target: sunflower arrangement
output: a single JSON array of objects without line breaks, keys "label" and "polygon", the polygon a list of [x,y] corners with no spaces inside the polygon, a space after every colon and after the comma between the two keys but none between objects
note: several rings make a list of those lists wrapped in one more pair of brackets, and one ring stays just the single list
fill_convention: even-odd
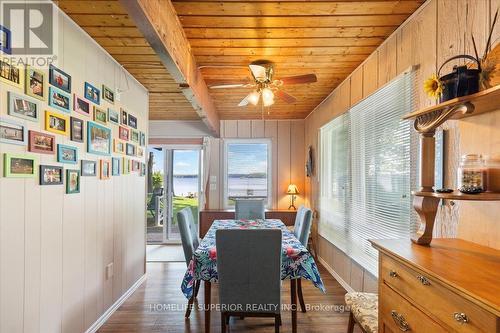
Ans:
[{"label": "sunflower arrangement", "polygon": [[443,84],[438,75],[434,73],[431,77],[424,81],[424,90],[429,97],[438,99],[441,95],[443,92]]}]

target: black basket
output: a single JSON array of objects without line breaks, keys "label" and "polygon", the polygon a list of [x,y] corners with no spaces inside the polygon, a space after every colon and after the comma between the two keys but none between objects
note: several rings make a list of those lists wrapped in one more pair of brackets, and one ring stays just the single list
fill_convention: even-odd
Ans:
[{"label": "black basket", "polygon": [[[443,92],[440,98],[440,102],[444,102],[457,97],[461,97],[479,92],[479,76],[481,69],[479,60],[469,55],[457,55],[446,60],[441,66],[438,71],[438,75],[443,84]],[[453,66],[453,72],[440,77],[440,72],[444,65],[453,60],[462,58],[475,61],[478,65],[478,69],[471,69],[466,66]]]}]

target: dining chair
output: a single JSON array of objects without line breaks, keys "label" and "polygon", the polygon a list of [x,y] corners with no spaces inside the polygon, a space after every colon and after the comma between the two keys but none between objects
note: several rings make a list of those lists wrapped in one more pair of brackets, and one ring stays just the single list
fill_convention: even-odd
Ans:
[{"label": "dining chair", "polygon": [[[177,217],[178,223],[186,264],[188,266],[192,258],[194,253],[199,245],[199,240],[197,234],[197,230],[191,208],[187,207],[177,212]],[[196,280],[194,285],[194,289],[193,296],[189,299],[188,304],[185,315],[187,319],[190,315],[191,311],[194,300],[197,296],[199,290],[200,284],[200,280]]]},{"label": "dining chair", "polygon": [[246,219],[265,219],[265,205],[263,199],[237,199],[235,202],[235,219],[239,220]]},{"label": "dining chair", "polygon": [[[307,249],[309,238],[312,222],[312,210],[304,206],[300,206],[297,212],[295,221],[294,230],[294,235]],[[297,290],[299,301],[301,307],[301,311],[305,314],[306,310],[301,284],[301,279],[297,279]]]},{"label": "dining chair", "polygon": [[281,323],[281,252],[282,232],[278,229],[259,229],[246,230],[234,229],[221,229],[216,231],[217,266],[219,289],[219,299],[221,311],[221,323],[222,333],[226,333],[226,327],[231,316],[244,317],[275,317],[275,332],[279,332],[279,327]]}]

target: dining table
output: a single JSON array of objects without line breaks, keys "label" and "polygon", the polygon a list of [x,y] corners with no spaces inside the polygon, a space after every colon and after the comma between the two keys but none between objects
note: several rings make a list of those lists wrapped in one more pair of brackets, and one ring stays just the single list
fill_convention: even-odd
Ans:
[{"label": "dining table", "polygon": [[210,333],[211,297],[211,284],[218,281],[217,267],[216,231],[220,229],[282,229],[281,280],[290,280],[292,323],[292,332],[296,333],[297,329],[297,279],[303,279],[311,281],[321,292],[325,293],[326,291],[317,266],[313,257],[306,247],[296,238],[293,232],[289,231],[282,221],[277,219],[256,219],[254,220],[215,220],[207,233],[195,251],[186,271],[181,285],[181,289],[186,298],[190,299],[190,305],[194,297],[196,281],[203,281],[205,293],[204,298],[205,302],[204,306],[205,332]]}]

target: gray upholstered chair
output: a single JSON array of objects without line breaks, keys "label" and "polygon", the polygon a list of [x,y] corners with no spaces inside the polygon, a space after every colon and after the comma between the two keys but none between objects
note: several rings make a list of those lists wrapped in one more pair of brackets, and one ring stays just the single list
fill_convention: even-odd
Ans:
[{"label": "gray upholstered chair", "polygon": [[[281,246],[282,232],[278,229],[243,230],[237,229],[221,229],[216,231],[217,265],[219,289],[219,300],[221,308],[221,319],[222,333],[226,333],[226,326],[231,316],[244,317],[275,317],[275,332],[279,332],[279,326],[281,322],[281,281],[280,277],[281,263]],[[258,313],[250,307],[260,306]]]},{"label": "gray upholstered chair", "polygon": [[[185,259],[186,261],[186,265],[188,265],[192,258],[194,253],[199,245],[199,241],[197,233],[197,230],[191,208],[188,207],[181,210],[177,213],[177,217]],[[200,284],[200,280],[195,281],[195,282],[193,295],[188,302],[188,306],[186,310],[185,317],[188,318],[190,314],[194,300],[197,296],[199,290]]]},{"label": "gray upholstered chair", "polygon": [[[307,248],[312,222],[312,210],[303,206],[300,206],[297,212],[295,221],[294,230],[294,234],[297,239]],[[297,290],[299,301],[301,308],[302,312],[306,312],[306,309],[302,291],[301,283],[301,279],[297,279]]]},{"label": "gray upholstered chair", "polygon": [[263,199],[237,199],[235,203],[235,219],[239,220],[244,219],[265,219],[265,205]]}]

